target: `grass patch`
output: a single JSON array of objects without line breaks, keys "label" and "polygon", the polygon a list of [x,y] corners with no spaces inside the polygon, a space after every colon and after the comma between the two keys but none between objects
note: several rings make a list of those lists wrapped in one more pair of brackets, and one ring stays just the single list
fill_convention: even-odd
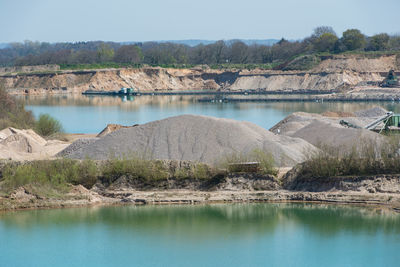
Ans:
[{"label": "grass patch", "polygon": [[302,55],[304,56],[300,56],[289,62],[283,69],[284,70],[309,70],[313,68],[318,65],[321,61],[320,58],[314,55]]},{"label": "grass patch", "polygon": [[118,68],[139,68],[143,67],[143,64],[125,63],[107,62],[109,63],[103,63],[83,64],[60,64],[60,70],[78,70],[93,69],[97,69]]},{"label": "grass patch", "polygon": [[162,161],[156,161],[148,160],[137,157],[130,157],[132,158],[120,159],[112,159],[104,163],[101,170],[102,174],[101,175],[110,183],[114,182],[115,180],[124,175],[128,176],[132,179],[151,180],[156,180],[167,179],[170,175],[169,169],[164,165]]},{"label": "grass patch", "polygon": [[89,160],[80,161],[67,159],[60,159],[58,160],[47,160],[27,162],[19,165],[13,164],[6,164],[2,169],[2,184],[4,188],[10,190],[30,184],[36,185],[47,186],[61,191],[66,188],[71,184],[77,185],[80,184],[88,188],[91,188],[97,180],[98,173],[98,169],[95,163]]},{"label": "grass patch", "polygon": [[[202,163],[155,160],[151,160],[135,156],[131,156],[123,159],[112,159],[105,161],[96,162],[89,159],[83,160],[63,159],[34,161],[21,163],[19,162],[6,162],[0,166],[0,176],[1,192],[9,193],[21,186],[34,188],[38,189],[43,188],[44,192],[39,192],[38,195],[50,195],[45,192],[68,192],[70,185],[82,185],[89,189],[98,181],[108,186],[123,176],[125,176],[129,182],[139,181],[148,184],[157,185],[157,181],[164,181],[169,179],[186,180],[184,179],[193,180],[211,181],[216,177],[222,177],[236,171],[232,170],[225,171],[219,168]],[[250,160],[259,162],[258,173],[266,175],[276,175],[277,171],[274,167],[273,156],[260,150],[255,150],[250,153],[245,155],[233,155],[226,158],[225,164],[236,163]]]},{"label": "grass patch", "polygon": [[270,70],[274,68],[274,67],[278,65],[277,63],[256,64],[238,64],[228,63],[224,63],[222,64],[211,64],[208,66],[212,69],[248,69],[246,70],[261,69]]}]

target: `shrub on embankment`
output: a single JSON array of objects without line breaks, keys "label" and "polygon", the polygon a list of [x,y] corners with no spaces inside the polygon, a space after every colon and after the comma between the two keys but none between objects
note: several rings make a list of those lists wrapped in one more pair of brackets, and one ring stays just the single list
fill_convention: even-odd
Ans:
[{"label": "shrub on embankment", "polygon": [[0,86],[0,130],[8,127],[21,128],[25,129],[34,127],[35,123],[34,117],[30,111],[26,111],[23,103],[16,100],[8,94],[1,84]]},{"label": "shrub on embankment", "polygon": [[387,141],[379,147],[375,144],[362,141],[355,145],[347,152],[343,152],[344,150],[339,147],[321,147],[320,151],[314,154],[306,161],[293,168],[286,176],[284,180],[284,187],[290,189],[295,187],[293,185],[301,183],[305,181],[326,182],[330,182],[338,177],[353,177],[355,178],[363,176],[383,175],[400,174],[400,145],[398,137],[390,137]]},{"label": "shrub on embankment", "polygon": [[39,134],[44,137],[48,137],[53,136],[62,132],[62,126],[60,122],[47,114],[41,114],[38,120],[35,119],[31,111],[26,111],[23,102],[17,100],[8,94],[2,85],[0,85],[0,130],[10,127],[21,129],[34,129]]},{"label": "shrub on embankment", "polygon": [[[21,186],[32,185],[43,186],[61,191],[69,187],[70,184],[77,185],[82,185],[90,189],[94,184],[98,182],[106,187],[112,184],[122,178],[129,184],[147,184],[149,188],[163,188],[162,184],[169,180],[178,181],[187,181],[184,183],[205,184],[210,185],[218,182],[222,179],[233,173],[245,174],[245,171],[224,169],[223,167],[233,163],[240,163],[244,156],[234,156],[224,160],[224,165],[216,167],[202,163],[183,161],[159,160],[151,160],[139,157],[130,156],[132,157],[121,159],[112,159],[103,161],[63,159],[25,162],[7,162],[0,164],[0,191],[7,192],[11,191]],[[258,177],[272,177],[277,173],[275,168],[271,165],[273,162],[271,155],[262,153],[261,151],[255,151],[252,159],[256,158],[260,160],[260,165],[257,172],[252,173]]]}]

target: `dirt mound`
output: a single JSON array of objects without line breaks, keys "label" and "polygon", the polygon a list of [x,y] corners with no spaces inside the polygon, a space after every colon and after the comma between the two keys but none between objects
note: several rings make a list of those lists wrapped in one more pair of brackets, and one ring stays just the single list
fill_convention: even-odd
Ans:
[{"label": "dirt mound", "polygon": [[262,75],[240,76],[233,84],[229,86],[229,89],[234,90],[239,90],[262,89],[275,91],[279,90],[283,91],[288,90],[324,90],[329,91],[334,90],[338,90],[342,88],[357,84],[359,80],[354,81],[344,80],[345,77],[340,73],[306,73],[308,74],[300,73],[293,73],[289,74],[285,73],[270,73],[272,74]]},{"label": "dirt mound", "polygon": [[166,159],[196,161],[208,163],[215,163],[227,155],[234,153],[248,153],[257,148],[271,153],[278,165],[291,166],[296,163],[303,161],[307,152],[316,151],[315,147],[300,139],[276,135],[252,123],[204,116],[182,115],[148,123],[131,128],[121,129],[107,135],[91,143],[79,147],[67,155],[67,157],[83,159],[87,157],[94,159],[106,159],[111,156],[122,157],[133,153],[143,155],[156,159]]},{"label": "dirt mound", "polygon": [[386,72],[392,69],[397,69],[396,55],[390,56],[383,56],[375,58],[368,58],[365,56],[353,55],[355,56],[348,55],[343,56],[338,56],[328,59],[324,60],[317,66],[312,70],[315,72],[325,72],[340,71],[345,70],[359,72]]},{"label": "dirt mound", "polygon": [[53,156],[57,153],[65,148],[69,144],[56,140],[51,140],[47,141],[37,134],[32,130],[19,130],[11,127],[0,131],[0,158],[10,158],[16,160],[26,160],[41,159]]}]

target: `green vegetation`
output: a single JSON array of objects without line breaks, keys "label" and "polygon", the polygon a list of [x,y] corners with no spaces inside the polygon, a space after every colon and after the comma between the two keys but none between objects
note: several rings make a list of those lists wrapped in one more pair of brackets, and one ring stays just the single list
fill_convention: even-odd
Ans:
[{"label": "green vegetation", "polygon": [[6,164],[2,169],[2,179],[4,184],[3,187],[10,190],[29,184],[44,186],[48,186],[58,190],[63,190],[67,188],[69,184],[81,184],[89,189],[96,182],[98,174],[98,170],[94,162],[89,160],[81,161],[66,159],[60,159],[58,160],[48,160],[27,162],[16,166],[16,163]]},{"label": "green vegetation", "polygon": [[396,137],[392,137],[390,141],[382,145],[381,149],[377,149],[377,145],[372,143],[365,142],[361,142],[357,145],[353,146],[351,150],[344,153],[342,148],[322,147],[320,152],[314,155],[307,161],[299,165],[298,176],[304,178],[310,177],[317,178],[328,178],[338,176],[366,175],[385,174],[400,174],[400,168],[399,139]]},{"label": "green vegetation", "polygon": [[255,149],[248,153],[233,153],[223,158],[218,164],[220,168],[228,170],[230,172],[243,172],[243,166],[239,165],[242,163],[251,162],[255,162],[259,163],[257,172],[266,175],[273,175],[273,176],[277,175],[278,171],[275,167],[274,159],[271,153],[268,153],[260,149]]},{"label": "green vegetation", "polygon": [[63,129],[61,123],[57,120],[51,117],[50,115],[46,114],[41,114],[38,119],[35,126],[35,131],[40,135],[44,137],[48,137],[53,135],[58,134],[63,132]]},{"label": "green vegetation", "polygon": [[[155,160],[146,159],[142,157],[132,156],[122,159],[112,159],[105,161],[96,162],[89,159],[83,160],[62,159],[52,160],[44,160],[20,163],[14,162],[7,162],[0,166],[0,182],[2,190],[9,192],[21,186],[29,186],[49,188],[62,192],[68,189],[70,184],[77,185],[82,185],[87,188],[91,188],[98,180],[105,184],[111,184],[121,177],[125,177],[128,182],[138,182],[150,184],[154,184],[158,181],[165,181],[169,179],[210,181],[216,177],[220,177],[238,171],[229,169],[230,164],[252,160],[260,162],[258,173],[265,175],[276,175],[277,171],[274,167],[274,162],[271,155],[260,150],[255,150],[250,153],[245,155],[241,154],[232,155],[226,158],[224,162],[219,168],[210,166],[206,164],[185,162],[179,163],[167,161]],[[225,166],[225,170],[220,169]]]},{"label": "green vegetation", "polygon": [[98,69],[117,68],[139,68],[144,66],[142,64],[130,63],[124,63],[108,62],[104,62],[102,63],[95,63],[75,64],[60,64],[60,69],[63,70],[77,70],[94,69]]},{"label": "green vegetation", "polygon": [[7,127],[22,128],[33,128],[35,124],[34,117],[30,111],[26,111],[22,102],[16,100],[9,95],[4,88],[0,84],[0,130]]},{"label": "green vegetation", "polygon": [[249,44],[239,40],[219,41],[206,45],[201,44],[194,46],[172,43],[149,42],[129,44],[128,45],[114,42],[105,42],[97,41],[93,42],[61,43],[53,44],[27,41],[23,43],[12,43],[8,48],[0,49],[0,66],[58,64],[62,70],[69,69],[88,69],[155,66],[174,68],[187,68],[195,66],[209,66],[214,69],[234,68],[245,69],[261,68],[266,69],[282,69],[291,61],[302,56],[316,56],[320,53],[334,54],[347,53],[352,53],[356,54],[371,51],[390,53],[394,51],[400,51],[400,36],[382,33],[371,36],[366,36],[357,29],[348,29],[339,36],[330,26],[321,26],[314,29],[311,35],[299,41],[289,41],[283,38],[271,45]]},{"label": "green vegetation", "polygon": [[153,161],[144,159],[137,157],[132,157],[125,159],[113,159],[108,161],[103,165],[102,170],[102,176],[107,179],[110,184],[117,179],[122,176],[130,176],[131,179],[150,180],[159,180],[166,179],[170,176],[169,169],[160,161]]},{"label": "green vegetation", "polygon": [[281,68],[284,70],[307,70],[311,69],[316,66],[321,62],[320,58],[314,55],[305,55],[296,58],[288,63],[287,65]]},{"label": "green vegetation", "polygon": [[345,47],[345,49],[351,51],[359,49],[364,48],[366,44],[366,39],[365,37],[359,30],[355,29],[350,29],[344,32],[343,31],[343,36],[341,40],[341,42]]},{"label": "green vegetation", "polygon": [[30,111],[26,111],[22,102],[16,100],[7,93],[3,86],[0,85],[0,130],[8,127],[12,127],[20,129],[28,129],[33,128],[39,134],[44,137],[48,137],[56,135],[62,132],[62,127],[61,123],[47,114],[42,114],[36,122],[34,118]]}]

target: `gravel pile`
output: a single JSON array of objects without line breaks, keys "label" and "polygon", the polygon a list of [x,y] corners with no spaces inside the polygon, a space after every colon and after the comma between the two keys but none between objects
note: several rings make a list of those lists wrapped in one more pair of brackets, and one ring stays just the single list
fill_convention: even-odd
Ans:
[{"label": "gravel pile", "polygon": [[305,140],[311,144],[318,147],[320,146],[339,147],[345,151],[351,149],[353,145],[365,143],[374,143],[379,147],[384,141],[385,137],[377,133],[364,129],[358,129],[346,127],[340,124],[340,120],[344,120],[360,127],[363,127],[376,119],[376,118],[386,114],[386,110],[379,107],[375,107],[370,109],[355,112],[355,117],[340,117],[336,118],[323,116],[318,114],[299,112],[293,113],[278,123],[269,130],[272,132],[287,136],[300,138]]},{"label": "gravel pile", "polygon": [[363,110],[362,110],[355,112],[355,115],[358,117],[380,117],[386,115],[387,112],[389,112],[385,109],[380,107],[374,107],[374,108]]},{"label": "gravel pile", "polygon": [[120,129],[94,141],[78,141],[59,154],[71,158],[83,159],[87,157],[100,160],[109,158],[113,156],[120,157],[132,154],[146,155],[154,159],[167,159],[197,161],[208,163],[216,163],[227,155],[234,153],[247,153],[257,148],[272,153],[278,166],[291,166],[304,160],[307,153],[316,151],[316,147],[301,139],[278,135],[272,133],[252,123],[204,116],[182,115],[148,123],[130,128]]},{"label": "gravel pile", "polygon": [[56,156],[61,157],[67,157],[72,154],[77,153],[84,147],[93,143],[99,139],[100,138],[80,138],[75,141],[70,145],[63,150],[59,152]]}]

